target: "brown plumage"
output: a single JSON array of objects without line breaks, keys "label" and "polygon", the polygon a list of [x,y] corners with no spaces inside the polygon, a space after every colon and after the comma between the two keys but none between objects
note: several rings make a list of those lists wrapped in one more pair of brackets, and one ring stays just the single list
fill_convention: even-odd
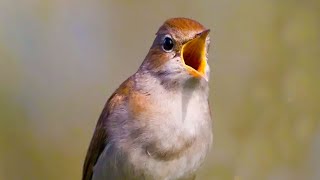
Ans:
[{"label": "brown plumage", "polygon": [[83,173],[82,178],[83,180],[87,180],[91,179],[93,170],[93,168],[99,156],[104,149],[106,145],[108,140],[107,135],[107,133],[105,129],[105,122],[108,118],[109,113],[113,111],[113,109],[116,104],[120,104],[126,99],[132,85],[132,81],[129,79],[123,83],[111,96],[106,103],[100,116],[96,126],[94,135],[93,136],[86,156],[83,168]]},{"label": "brown plumage", "polygon": [[202,163],[211,145],[212,138],[210,110],[208,104],[208,91],[209,69],[207,62],[208,31],[199,23],[193,20],[185,18],[174,18],[166,21],[159,29],[153,44],[138,71],[124,82],[113,94],[107,102],[98,121],[94,134],[89,147],[83,168],[83,180],[100,179],[194,179],[196,171]]}]

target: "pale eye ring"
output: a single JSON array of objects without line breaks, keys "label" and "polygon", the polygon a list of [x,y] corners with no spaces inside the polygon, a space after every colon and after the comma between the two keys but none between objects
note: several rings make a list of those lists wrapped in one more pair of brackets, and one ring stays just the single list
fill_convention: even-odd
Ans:
[{"label": "pale eye ring", "polygon": [[174,46],[174,42],[172,38],[169,36],[167,36],[163,39],[162,48],[165,52],[170,52],[172,51]]}]

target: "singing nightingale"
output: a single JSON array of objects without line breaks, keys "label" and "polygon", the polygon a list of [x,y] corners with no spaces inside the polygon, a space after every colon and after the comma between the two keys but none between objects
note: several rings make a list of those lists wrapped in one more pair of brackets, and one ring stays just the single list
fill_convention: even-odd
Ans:
[{"label": "singing nightingale", "polygon": [[142,179],[155,180],[195,179],[195,174],[204,160],[210,149],[212,142],[212,126],[211,115],[208,101],[209,89],[208,85],[210,68],[208,64],[209,30],[195,20],[184,18],[172,18],[164,22],[157,32],[154,42],[140,67],[134,74],[121,84],[108,100],[97,123],[85,160],[83,168],[83,180],[102,180],[106,179],[113,180],[138,180]]}]

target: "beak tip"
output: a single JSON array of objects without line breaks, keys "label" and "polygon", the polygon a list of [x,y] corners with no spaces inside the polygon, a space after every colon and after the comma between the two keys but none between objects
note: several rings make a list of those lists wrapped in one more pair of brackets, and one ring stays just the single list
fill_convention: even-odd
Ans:
[{"label": "beak tip", "polygon": [[200,33],[200,36],[205,36],[205,37],[210,33],[210,29],[207,29],[203,31]]}]

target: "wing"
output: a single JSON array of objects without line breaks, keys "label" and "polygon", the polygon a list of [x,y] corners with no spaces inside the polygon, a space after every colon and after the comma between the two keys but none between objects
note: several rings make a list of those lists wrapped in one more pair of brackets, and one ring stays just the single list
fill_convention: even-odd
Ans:
[{"label": "wing", "polygon": [[105,121],[107,120],[109,112],[108,103],[109,102],[107,102],[101,114],[96,126],[87,154],[85,160],[83,168],[83,173],[82,180],[91,180],[91,179],[93,172],[93,168],[97,160],[107,143],[107,133],[105,128],[104,127]]},{"label": "wing", "polygon": [[109,115],[110,115],[115,107],[123,102],[127,96],[131,87],[129,86],[133,83],[131,83],[130,79],[129,79],[123,83],[109,99],[106,104],[100,116],[96,126],[95,131],[90,144],[85,160],[83,168],[82,180],[91,180],[93,173],[93,168],[95,165],[100,155],[103,151],[108,142],[108,136],[107,131],[105,127],[105,125],[108,120]]}]

